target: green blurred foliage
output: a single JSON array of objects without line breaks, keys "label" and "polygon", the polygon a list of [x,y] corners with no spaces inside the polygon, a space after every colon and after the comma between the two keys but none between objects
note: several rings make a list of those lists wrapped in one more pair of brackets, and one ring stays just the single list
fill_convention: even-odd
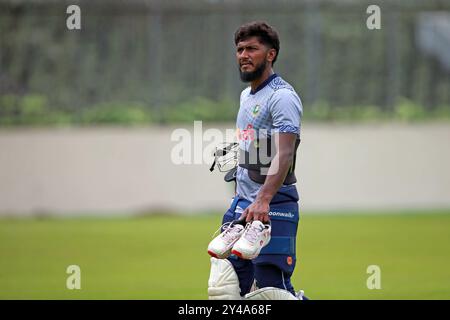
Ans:
[{"label": "green blurred foliage", "polygon": [[323,121],[350,121],[354,122],[387,121],[398,121],[411,122],[418,121],[439,120],[450,121],[450,105],[442,105],[430,111],[423,106],[403,97],[398,97],[394,105],[391,110],[383,110],[380,106],[370,105],[360,105],[336,107],[331,107],[326,101],[322,100],[309,106],[305,106],[304,115],[304,120]]},{"label": "green blurred foliage", "polygon": [[[155,124],[182,123],[191,123],[196,120],[211,122],[235,122],[238,110],[237,103],[229,100],[215,101],[202,97],[197,97],[179,104],[162,107],[158,111],[153,107],[141,102],[115,102],[103,103],[80,109],[78,113],[51,107],[48,100],[44,95],[32,94],[21,97],[12,95],[0,96],[0,126],[29,126],[110,125],[139,126]],[[335,121],[358,122],[383,121],[396,121],[409,122],[433,120],[450,121],[450,105],[441,105],[430,111],[423,106],[403,97],[399,97],[391,110],[382,110],[381,106],[369,105],[362,105],[331,107],[327,101],[321,100],[309,106],[304,104],[304,121],[313,121],[324,122]]]},{"label": "green blurred foliage", "polygon": [[165,108],[162,112],[162,117],[161,122],[165,123],[172,122],[193,122],[194,120],[211,121],[234,121],[236,117],[238,109],[232,106],[237,104],[227,100],[217,102],[201,97],[196,97],[190,101],[187,101],[178,105]]},{"label": "green blurred foliage", "polygon": [[439,119],[446,120],[450,120],[450,106],[440,105],[442,106],[438,106],[433,112],[433,114],[434,118]]},{"label": "green blurred foliage", "polygon": [[394,110],[395,115],[401,120],[420,120],[426,118],[427,114],[423,107],[417,104],[412,101],[405,98],[398,98]]},{"label": "green blurred foliage", "polygon": [[[366,5],[352,2],[339,6],[331,2],[319,4],[315,10],[307,1],[283,3],[275,8],[268,2],[260,2],[251,11],[236,15],[228,9],[209,8],[193,3],[186,7],[168,7],[160,12],[127,3],[127,11],[104,10],[107,5],[102,2],[86,3],[85,8],[91,18],[82,20],[82,32],[68,32],[59,13],[65,11],[64,4],[44,2],[32,7],[23,2],[10,7],[1,1],[0,38],[2,53],[0,57],[0,126],[24,125],[135,124],[205,121],[234,121],[237,110],[239,93],[245,85],[240,83],[236,66],[233,33],[240,24],[248,20],[265,19],[277,28],[283,44],[275,70],[299,92],[305,107],[305,118],[320,121],[369,121],[383,119],[396,119],[404,121],[418,121],[424,119],[448,119],[450,100],[450,74],[436,58],[419,50],[416,43],[416,23],[425,1],[392,5],[386,1],[382,30],[370,31],[365,26]],[[448,10],[448,5],[427,2],[430,9]],[[229,6],[240,10],[238,2]],[[43,11],[56,14],[39,15]]]},{"label": "green blurred foliage", "polygon": [[20,97],[12,95],[8,95],[0,96],[0,126],[29,125],[33,126],[52,125],[70,125],[73,121],[73,115],[66,112],[60,109],[51,108],[46,96],[37,94],[31,94]]},{"label": "green blurred foliage", "polygon": [[92,108],[84,109],[79,120],[80,124],[92,125],[101,124],[137,125],[146,124],[152,122],[151,114],[146,110],[145,105],[138,103],[121,103],[115,102],[113,103],[106,103],[92,106]]}]

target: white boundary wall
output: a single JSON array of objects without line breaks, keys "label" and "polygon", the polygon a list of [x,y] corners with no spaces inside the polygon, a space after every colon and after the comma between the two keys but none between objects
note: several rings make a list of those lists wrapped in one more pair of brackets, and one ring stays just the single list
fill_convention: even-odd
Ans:
[{"label": "white boundary wall", "polygon": [[[0,130],[0,215],[27,215],[34,214],[73,215],[79,214],[90,215],[137,213],[153,210],[192,213],[208,210],[223,212],[228,206],[234,188],[222,180],[223,174],[216,171],[209,173],[209,162],[202,165],[174,165],[171,161],[171,151],[176,142],[171,142],[171,134],[176,127],[131,128],[119,128],[27,129]],[[322,210],[450,208],[450,124],[441,123],[421,124],[389,124],[371,124],[360,125],[348,124],[304,124],[302,140],[298,153],[297,170],[302,209],[310,211]],[[234,128],[231,124],[218,127],[223,131]],[[194,124],[183,126],[191,132]]]}]

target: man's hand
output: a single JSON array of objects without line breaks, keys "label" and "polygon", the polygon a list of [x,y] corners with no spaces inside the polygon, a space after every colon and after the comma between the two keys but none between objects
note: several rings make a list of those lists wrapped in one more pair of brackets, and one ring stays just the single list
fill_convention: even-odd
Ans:
[{"label": "man's hand", "polygon": [[255,221],[253,220],[258,220],[264,223],[268,223],[269,221],[269,202],[267,202],[260,200],[256,199],[256,201],[254,202],[249,206],[245,209],[241,216],[241,218],[245,217],[246,222]]}]

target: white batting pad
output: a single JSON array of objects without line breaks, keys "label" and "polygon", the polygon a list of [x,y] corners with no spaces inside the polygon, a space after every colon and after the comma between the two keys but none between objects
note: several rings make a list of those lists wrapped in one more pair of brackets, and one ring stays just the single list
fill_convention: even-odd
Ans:
[{"label": "white batting pad", "polygon": [[245,300],[300,300],[288,291],[273,287],[263,287],[265,288],[258,289],[245,295]]},{"label": "white batting pad", "polygon": [[238,277],[230,261],[226,259],[221,259],[211,258],[211,268],[210,275],[208,283],[208,292],[209,300],[241,300],[239,282]]}]

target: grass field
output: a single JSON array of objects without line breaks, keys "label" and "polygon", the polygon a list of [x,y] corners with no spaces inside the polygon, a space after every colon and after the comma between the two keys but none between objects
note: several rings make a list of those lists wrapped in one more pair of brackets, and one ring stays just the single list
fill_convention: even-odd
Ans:
[{"label": "grass field", "polygon": [[[206,292],[209,271],[209,257],[206,252],[207,245],[221,220],[219,215],[193,217],[157,216],[136,218],[23,219],[0,219],[0,299],[207,299]],[[433,213],[353,215],[303,215],[299,229],[298,249],[299,263],[293,277],[293,282],[297,290],[302,288],[311,299],[450,299],[450,211]],[[67,290],[66,285],[66,268],[73,264],[81,266],[81,290]],[[369,275],[365,272],[369,265],[378,265],[381,269],[381,290],[369,290],[365,284]]]}]

